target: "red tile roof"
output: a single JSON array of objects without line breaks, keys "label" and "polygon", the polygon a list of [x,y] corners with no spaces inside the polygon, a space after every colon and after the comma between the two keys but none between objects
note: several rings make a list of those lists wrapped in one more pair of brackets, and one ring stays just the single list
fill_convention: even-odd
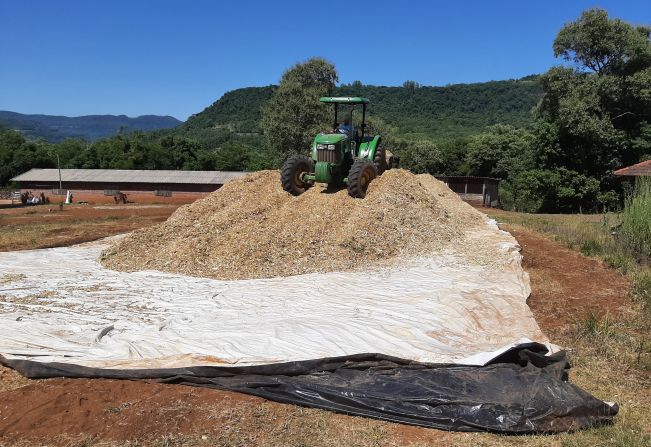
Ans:
[{"label": "red tile roof", "polygon": [[651,176],[651,159],[643,162],[627,167],[614,171],[614,174],[620,176]]}]

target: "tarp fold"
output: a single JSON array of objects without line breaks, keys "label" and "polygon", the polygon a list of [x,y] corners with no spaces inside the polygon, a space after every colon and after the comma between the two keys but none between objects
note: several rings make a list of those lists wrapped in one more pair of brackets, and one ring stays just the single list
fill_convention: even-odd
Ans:
[{"label": "tarp fold", "polygon": [[484,431],[515,434],[560,432],[611,423],[618,410],[617,405],[610,405],[594,397],[567,381],[568,363],[562,351],[549,356],[544,345],[533,343],[509,350],[486,366],[428,364],[377,354],[365,354],[274,364],[237,367],[200,366],[184,368],[152,369],[111,369],[86,367],[63,363],[48,363],[0,357],[0,362],[31,378],[60,377],[129,379],[156,379],[163,382],[237,391],[277,401],[389,421],[455,431]]}]

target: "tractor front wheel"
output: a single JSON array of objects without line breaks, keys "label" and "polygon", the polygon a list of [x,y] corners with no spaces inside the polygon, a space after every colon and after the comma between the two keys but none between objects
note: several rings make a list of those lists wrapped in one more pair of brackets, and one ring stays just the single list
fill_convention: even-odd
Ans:
[{"label": "tractor front wheel", "polygon": [[382,175],[389,167],[386,160],[386,153],[384,148],[379,144],[376,149],[373,161],[376,167],[377,174]]},{"label": "tractor front wheel", "polygon": [[356,198],[363,198],[366,196],[367,188],[371,181],[377,177],[377,170],[375,164],[370,159],[358,159],[357,158],[350,169],[348,176],[348,192],[351,197]]},{"label": "tractor front wheel", "polygon": [[284,190],[295,196],[297,196],[305,192],[312,184],[303,180],[303,174],[310,174],[313,170],[313,160],[305,155],[296,155],[289,158],[284,164],[281,171],[281,182]]}]

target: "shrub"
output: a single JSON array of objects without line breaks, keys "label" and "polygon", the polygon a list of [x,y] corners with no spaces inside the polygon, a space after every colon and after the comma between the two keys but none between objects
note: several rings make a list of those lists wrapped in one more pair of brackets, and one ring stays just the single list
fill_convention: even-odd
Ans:
[{"label": "shrub", "polygon": [[620,236],[629,249],[633,250],[638,255],[647,259],[651,259],[651,178],[647,178],[641,177],[636,181],[636,185],[632,194],[627,197],[622,215],[622,224],[620,230]]}]

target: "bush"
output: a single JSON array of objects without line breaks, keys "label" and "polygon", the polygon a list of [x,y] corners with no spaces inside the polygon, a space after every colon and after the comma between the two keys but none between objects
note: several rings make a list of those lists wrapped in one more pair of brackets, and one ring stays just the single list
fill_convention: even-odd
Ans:
[{"label": "bush", "polygon": [[620,236],[629,249],[633,250],[637,255],[647,259],[651,259],[651,178],[640,177],[636,182],[635,190],[626,200],[624,209],[622,213],[622,223],[620,231]]},{"label": "bush", "polygon": [[401,167],[408,169],[412,172],[418,174],[425,173],[436,174],[441,171],[443,164],[441,153],[437,147],[432,143],[426,140],[418,140],[416,141],[403,141],[398,148],[398,153],[400,160]]},{"label": "bush", "polygon": [[607,265],[623,274],[627,274],[632,271],[634,271],[635,263],[628,252],[614,251],[614,252],[605,254],[603,258]]},{"label": "bush", "polygon": [[598,256],[604,253],[604,248],[600,242],[596,240],[586,240],[581,242],[579,249],[581,253],[585,256]]}]

